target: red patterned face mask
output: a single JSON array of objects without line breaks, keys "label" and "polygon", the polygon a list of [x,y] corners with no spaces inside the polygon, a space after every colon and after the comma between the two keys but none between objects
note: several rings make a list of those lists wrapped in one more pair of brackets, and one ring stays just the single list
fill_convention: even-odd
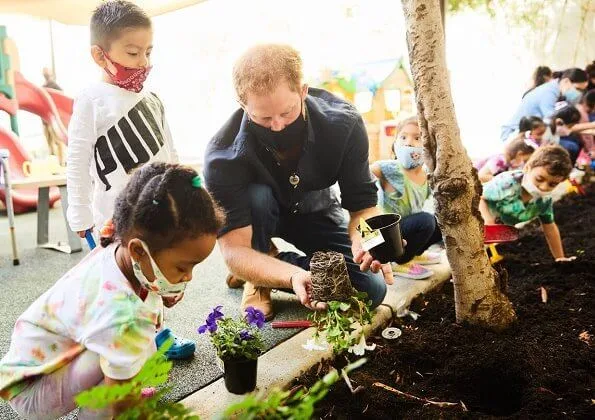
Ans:
[{"label": "red patterned face mask", "polygon": [[142,90],[144,81],[146,80],[152,68],[152,66],[136,68],[125,67],[111,59],[104,50],[105,57],[112,63],[116,70],[115,75],[109,71],[107,67],[104,69],[115,85],[124,89],[137,93]]}]

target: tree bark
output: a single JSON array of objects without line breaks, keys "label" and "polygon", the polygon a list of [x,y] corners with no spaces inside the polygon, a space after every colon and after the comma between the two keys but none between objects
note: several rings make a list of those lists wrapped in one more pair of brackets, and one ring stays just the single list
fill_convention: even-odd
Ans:
[{"label": "tree bark", "polygon": [[492,267],[484,249],[483,236],[483,222],[478,206],[482,188],[476,172],[462,144],[453,104],[446,65],[443,29],[439,2],[435,0],[402,0],[407,32],[407,41],[416,97],[418,116],[425,152],[425,162],[430,171],[430,182],[436,205],[436,213],[446,246],[447,256],[452,269],[455,293],[456,317],[458,322],[464,321],[497,329],[505,329],[515,318],[515,313],[509,300],[503,292],[506,287],[505,282]]}]

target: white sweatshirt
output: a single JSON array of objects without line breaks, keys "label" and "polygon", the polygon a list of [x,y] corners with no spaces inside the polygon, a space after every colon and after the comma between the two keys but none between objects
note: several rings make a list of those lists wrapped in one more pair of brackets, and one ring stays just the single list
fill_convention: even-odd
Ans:
[{"label": "white sweatshirt", "polygon": [[94,226],[98,231],[108,219],[112,217],[116,197],[125,186],[129,178],[131,170],[148,162],[161,161],[174,163],[179,161],[164,114],[163,104],[156,95],[145,90],[135,93],[104,82],[98,82],[83,90],[74,102],[74,107],[68,130],[67,184],[68,200],[67,218],[71,229],[76,232],[86,230]]}]

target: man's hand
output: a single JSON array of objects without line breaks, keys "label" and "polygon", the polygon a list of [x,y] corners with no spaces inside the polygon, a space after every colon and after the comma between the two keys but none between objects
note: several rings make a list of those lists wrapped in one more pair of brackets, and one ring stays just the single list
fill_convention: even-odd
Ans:
[{"label": "man's hand", "polygon": [[[360,271],[367,271],[369,268],[374,274],[381,270],[386,283],[390,285],[394,283],[392,268],[389,264],[383,264],[379,261],[374,259],[370,253],[363,250],[360,239],[353,239],[352,248],[353,259],[355,263],[360,264]],[[407,242],[403,239],[403,247]]]},{"label": "man's hand", "polygon": [[170,308],[176,305],[183,298],[184,294],[185,293],[183,293],[178,296],[163,296],[162,299],[163,303],[165,307]]},{"label": "man's hand", "polygon": [[307,271],[301,271],[293,274],[291,278],[291,285],[299,301],[305,306],[311,309],[316,310],[323,310],[327,309],[327,304],[323,302],[312,301],[312,297],[311,295],[312,291],[311,272]]}]

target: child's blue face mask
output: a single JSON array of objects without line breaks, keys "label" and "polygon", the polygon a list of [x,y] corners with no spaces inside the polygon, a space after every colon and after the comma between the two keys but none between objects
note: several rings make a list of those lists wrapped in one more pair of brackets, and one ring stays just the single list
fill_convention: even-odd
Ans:
[{"label": "child's blue face mask", "polygon": [[567,102],[573,105],[577,104],[579,101],[582,94],[579,90],[574,87],[568,89],[564,94]]},{"label": "child's blue face mask", "polygon": [[397,160],[403,168],[408,169],[412,169],[421,166],[423,163],[423,147],[403,146],[395,146],[395,153]]}]

